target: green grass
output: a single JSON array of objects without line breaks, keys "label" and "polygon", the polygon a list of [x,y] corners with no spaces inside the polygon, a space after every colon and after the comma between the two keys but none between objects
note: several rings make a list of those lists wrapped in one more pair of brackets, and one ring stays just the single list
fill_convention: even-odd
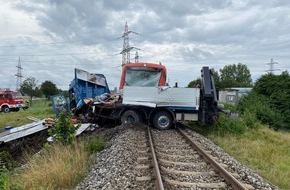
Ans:
[{"label": "green grass", "polygon": [[[24,169],[19,170],[13,166],[8,169],[1,162],[6,160],[5,157],[9,160],[9,155],[4,151],[0,152],[0,189],[8,190],[13,189],[72,189],[83,179],[92,160],[92,155],[96,152],[100,151],[104,149],[105,141],[104,137],[92,137],[80,139],[71,145],[56,144],[45,146],[41,152],[35,155],[27,154]],[[18,126],[33,122],[26,117],[31,116],[38,118],[43,118],[54,117],[54,115],[50,101],[37,101],[39,102],[34,102],[32,107],[25,111],[21,110],[18,112],[4,113],[0,113],[0,129],[3,129],[6,125]]]},{"label": "green grass", "polygon": [[[283,189],[290,189],[290,185],[289,181],[290,177],[290,132],[275,131],[267,126],[261,126],[254,128],[247,127],[243,133],[220,133],[220,131],[210,127],[193,126],[194,129],[203,134],[225,150],[228,154],[234,157],[239,161],[250,168],[263,177],[275,185]],[[221,123],[218,125],[222,125]]]},{"label": "green grass", "polygon": [[78,144],[66,146],[61,144],[55,144],[46,148],[43,152],[28,159],[27,165],[25,169],[16,175],[11,181],[11,186],[18,186],[22,189],[73,189],[74,186],[80,182],[80,181],[85,175],[89,165],[91,158],[88,151],[85,150],[84,143],[78,143]]},{"label": "green grass", "polygon": [[48,101],[40,100],[38,101],[34,101],[31,107],[25,111],[21,109],[20,111],[16,112],[12,112],[6,113],[0,112],[0,130],[2,130],[7,126],[9,125],[15,127],[23,125],[29,123],[34,122],[26,118],[29,116],[31,116],[37,118],[42,118],[55,117],[51,104],[51,101]]}]

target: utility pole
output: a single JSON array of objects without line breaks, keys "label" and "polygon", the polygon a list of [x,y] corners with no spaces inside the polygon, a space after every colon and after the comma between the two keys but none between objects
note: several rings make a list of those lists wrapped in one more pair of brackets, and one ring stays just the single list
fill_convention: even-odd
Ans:
[{"label": "utility pole", "polygon": [[22,74],[22,70],[20,58],[19,56],[18,65],[16,66],[17,68],[17,74],[14,75],[17,77],[16,86],[16,91],[19,91],[22,83],[22,78],[23,78]]},{"label": "utility pole", "polygon": [[[119,53],[122,54],[122,66],[123,66],[128,63],[130,63],[130,51],[135,47],[130,47],[129,42],[129,34],[131,33],[138,34],[138,33],[131,31],[128,30],[128,25],[126,21],[125,25],[124,34],[122,35],[123,41],[123,50]],[[134,48],[137,49],[139,48]]]},{"label": "utility pole", "polygon": [[271,62],[270,63],[266,63],[270,66],[269,70],[267,70],[267,72],[273,74],[273,72],[276,70],[280,70],[278,69],[274,69],[274,65],[279,63],[273,61],[273,58],[271,58]]}]

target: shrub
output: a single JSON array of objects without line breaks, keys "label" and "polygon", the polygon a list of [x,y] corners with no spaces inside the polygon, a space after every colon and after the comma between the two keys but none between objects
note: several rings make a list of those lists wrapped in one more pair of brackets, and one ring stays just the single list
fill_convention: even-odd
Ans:
[{"label": "shrub", "polygon": [[237,112],[238,111],[237,106],[236,106],[232,104],[227,103],[223,103],[224,106],[226,110],[230,110],[232,112]]},{"label": "shrub", "polygon": [[260,124],[256,116],[256,113],[246,108],[244,111],[244,113],[242,115],[243,120],[245,124],[248,128],[257,128],[261,125]]},{"label": "shrub", "polygon": [[243,120],[240,119],[236,120],[231,119],[227,116],[224,114],[220,114],[219,116],[219,120],[218,125],[214,126],[213,127],[214,132],[218,134],[219,135],[232,134],[239,135],[244,133],[246,129],[246,125]]},{"label": "shrub", "polygon": [[57,143],[58,142],[65,144],[72,144],[75,137],[76,130],[78,129],[79,125],[75,127],[71,120],[71,117],[65,112],[67,111],[64,111],[60,113],[59,119],[56,123],[55,127],[52,128],[49,132],[49,133]]},{"label": "shrub", "polygon": [[[262,123],[268,125],[272,128],[277,129],[282,129],[288,127],[285,123],[285,119],[283,115],[273,107],[272,107],[270,102],[268,98],[265,97],[254,92],[253,92],[248,95],[249,96],[244,96],[240,101],[238,105],[238,109],[246,118],[245,117],[245,122],[251,126],[251,122],[254,122],[254,117]],[[247,119],[251,120],[253,121],[247,121]]]}]

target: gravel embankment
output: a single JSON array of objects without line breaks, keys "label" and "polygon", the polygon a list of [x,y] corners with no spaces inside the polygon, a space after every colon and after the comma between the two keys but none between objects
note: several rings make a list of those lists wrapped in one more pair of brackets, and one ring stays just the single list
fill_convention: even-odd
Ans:
[{"label": "gravel embankment", "polygon": [[119,126],[112,129],[105,130],[105,135],[110,139],[108,142],[109,144],[107,148],[96,155],[96,158],[87,176],[77,187],[77,189],[139,189],[135,181],[136,177],[135,171],[135,167],[137,162],[137,149],[138,149],[135,145],[138,138],[138,131],[140,131],[140,126],[136,127],[128,126]]},{"label": "gravel embankment", "polygon": [[[85,178],[77,187],[77,189],[119,189],[144,189],[136,181],[136,177],[140,171],[137,171],[136,167],[138,164],[138,148],[137,144],[140,139],[145,139],[140,134],[144,135],[143,126],[121,126],[104,130],[108,140],[106,149],[96,154],[95,160]],[[246,167],[238,162],[209,140],[197,133],[190,131],[191,135],[204,146],[208,150],[212,151],[213,155],[219,158],[219,161],[229,166],[231,171],[238,173],[243,179],[251,184],[256,189],[268,189],[266,190],[278,189],[277,187],[269,183]]]}]

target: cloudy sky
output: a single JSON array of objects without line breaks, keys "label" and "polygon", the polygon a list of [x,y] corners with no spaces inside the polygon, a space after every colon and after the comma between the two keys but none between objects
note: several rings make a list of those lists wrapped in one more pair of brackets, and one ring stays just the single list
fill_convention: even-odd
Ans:
[{"label": "cloudy sky", "polygon": [[[244,63],[249,67],[254,81],[270,69],[268,64],[273,57],[275,64],[276,73],[290,69],[290,1],[286,0],[226,0],[222,1],[212,0],[139,0],[134,1],[124,0],[11,0],[0,0],[0,87],[15,89],[18,59],[20,58],[22,69],[23,80],[31,76],[36,78],[39,85],[46,80],[51,80],[59,88],[66,90],[74,75],[74,68],[78,68],[95,73],[101,73],[106,76],[111,89],[118,86],[120,77],[122,56],[118,53],[122,52],[123,42],[120,38],[124,31],[124,26],[127,21],[130,30],[139,34],[130,34],[130,45],[140,49],[139,54],[141,62],[161,63],[168,68],[168,81],[171,86],[176,82],[181,86],[185,86],[192,80],[200,76],[200,70],[203,65],[219,70],[228,64]],[[135,51],[131,51],[132,62],[134,62]]]}]

